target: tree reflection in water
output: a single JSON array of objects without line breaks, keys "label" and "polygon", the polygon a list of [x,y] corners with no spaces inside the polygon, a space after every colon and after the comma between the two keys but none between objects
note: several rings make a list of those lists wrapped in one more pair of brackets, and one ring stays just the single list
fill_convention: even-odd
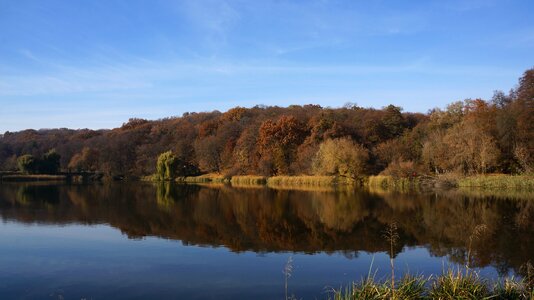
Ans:
[{"label": "tree reflection in water", "polygon": [[395,257],[407,246],[424,246],[435,256],[447,256],[453,262],[465,265],[470,234],[478,224],[484,224],[487,228],[483,235],[472,241],[471,265],[476,267],[493,266],[503,274],[510,269],[516,271],[527,261],[534,261],[534,202],[532,193],[513,193],[506,196],[469,191],[457,191],[422,193],[393,193],[389,192],[321,189],[315,190],[287,190],[262,187],[248,188],[235,188],[225,185],[190,185],[130,183],[89,185],[6,184],[0,185],[0,213],[2,219],[28,223],[64,224],[68,223],[91,224],[105,223],[118,228],[130,238],[152,236],[180,240],[185,244],[227,247],[233,251],[249,250],[261,253],[270,251],[327,252],[339,252],[354,258],[358,251],[377,252],[389,252],[389,242],[383,238],[383,233],[394,219],[398,227],[399,239],[392,252]]}]

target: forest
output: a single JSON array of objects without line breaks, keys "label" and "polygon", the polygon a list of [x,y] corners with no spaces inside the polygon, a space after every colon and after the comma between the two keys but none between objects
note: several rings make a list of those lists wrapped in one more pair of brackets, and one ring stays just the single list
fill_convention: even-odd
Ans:
[{"label": "forest", "polygon": [[172,164],[180,166],[171,177],[216,173],[227,176],[240,175],[336,175],[354,178],[370,175],[381,174],[399,177],[449,173],[466,175],[492,173],[531,174],[534,170],[534,67],[525,72],[516,86],[507,93],[496,91],[491,99],[468,99],[451,103],[445,109],[435,108],[425,114],[405,112],[401,107],[390,105],[379,109],[362,107],[349,103],[339,108],[322,107],[318,105],[280,107],[259,105],[251,108],[236,107],[224,112],[217,111],[184,113],[181,117],[172,117],[156,120],[133,118],[118,128],[109,130],[71,129],[30,129],[17,132],[6,132],[0,136],[0,170],[9,171],[19,170],[28,173],[47,173],[75,171],[100,172],[110,176],[139,177],[155,173],[157,167],[166,167],[161,154],[172,159]]}]

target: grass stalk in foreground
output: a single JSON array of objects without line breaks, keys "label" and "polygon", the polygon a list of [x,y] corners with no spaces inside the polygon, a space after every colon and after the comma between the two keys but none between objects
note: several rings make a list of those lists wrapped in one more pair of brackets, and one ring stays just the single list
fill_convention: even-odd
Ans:
[{"label": "grass stalk in foreground", "polygon": [[373,277],[369,277],[359,282],[353,283],[344,289],[334,290],[328,299],[335,300],[364,300],[371,299],[375,300],[428,299],[439,299],[443,300],[462,299],[468,300],[491,299],[528,300],[534,299],[534,293],[525,280],[513,278],[507,278],[496,283],[492,283],[482,278],[475,272],[449,269],[439,276],[435,277],[431,276],[427,277],[419,276],[406,275],[396,282],[396,288],[393,289],[390,282],[386,281],[376,281]]},{"label": "grass stalk in foreground", "polygon": [[534,300],[534,268],[528,261],[525,266],[526,275],[524,279],[506,278],[500,281],[492,283],[480,277],[477,272],[471,269],[471,249],[473,241],[480,238],[487,230],[486,224],[480,224],[475,227],[470,235],[465,267],[456,269],[450,268],[438,276],[425,277],[421,276],[404,275],[399,281],[395,281],[393,247],[398,236],[396,225],[392,223],[385,232],[384,237],[390,244],[391,280],[376,281],[371,275],[371,268],[367,277],[358,283],[352,283],[349,287],[333,291],[333,300],[362,300],[371,299],[375,300],[428,299],[451,300],[456,299],[463,300],[493,299],[526,300]]}]

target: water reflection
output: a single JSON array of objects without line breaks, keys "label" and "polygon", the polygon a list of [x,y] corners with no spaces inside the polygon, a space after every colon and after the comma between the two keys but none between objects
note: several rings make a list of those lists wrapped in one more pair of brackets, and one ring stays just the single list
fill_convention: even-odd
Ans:
[{"label": "water reflection", "polygon": [[26,223],[77,224],[108,224],[119,229],[130,238],[153,236],[179,240],[186,244],[224,246],[236,252],[248,250],[259,252],[281,251],[316,252],[340,252],[349,257],[356,256],[358,251],[388,251],[389,246],[383,237],[384,229],[394,221],[398,225],[400,238],[395,250],[395,256],[408,246],[425,246],[433,256],[446,256],[453,262],[465,264],[466,250],[470,233],[479,224],[486,224],[488,231],[472,243],[473,264],[478,267],[493,266],[502,274],[511,269],[518,271],[520,266],[529,260],[534,261],[534,201],[529,193],[519,193],[510,197],[490,196],[471,191],[464,192],[422,193],[405,194],[376,191],[332,190],[305,191],[262,188],[233,188],[225,185],[211,186],[161,184],[157,185],[134,183],[102,185],[26,185],[14,184],[0,185],[0,214],[3,219]]}]

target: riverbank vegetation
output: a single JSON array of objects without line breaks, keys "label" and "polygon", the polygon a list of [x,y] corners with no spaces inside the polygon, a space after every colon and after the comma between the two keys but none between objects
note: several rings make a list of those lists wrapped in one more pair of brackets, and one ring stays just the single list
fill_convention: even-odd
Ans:
[{"label": "riverbank vegetation", "polygon": [[65,181],[67,180],[67,176],[63,175],[58,175],[36,174],[31,174],[27,175],[23,174],[0,174],[0,182],[16,182],[39,181]]},{"label": "riverbank vegetation", "polygon": [[396,286],[392,286],[389,282],[376,280],[372,277],[354,283],[344,289],[334,290],[330,299],[335,300],[366,300],[371,299],[375,300],[408,299],[488,299],[529,300],[534,299],[534,292],[528,278],[523,279],[513,278],[506,278],[496,282],[492,282],[481,277],[475,272],[448,269],[444,274],[429,277],[406,275],[396,282]]},{"label": "riverbank vegetation", "polygon": [[513,176],[501,174],[497,174],[493,175],[487,175],[483,176],[481,175],[465,177],[458,179],[458,187],[473,187],[489,189],[505,189],[509,188],[520,189],[532,189],[534,186],[534,175],[528,176],[527,175],[521,176]]},{"label": "riverbank vegetation", "polygon": [[492,282],[480,276],[478,272],[472,269],[473,257],[473,244],[483,239],[490,229],[486,224],[475,225],[467,239],[465,251],[465,262],[463,266],[450,267],[440,275],[426,277],[422,276],[414,276],[408,273],[399,279],[395,278],[395,246],[399,240],[398,226],[394,221],[384,231],[384,240],[389,242],[390,267],[391,277],[386,280],[376,280],[370,269],[368,275],[359,282],[353,283],[344,289],[333,290],[333,300],[351,300],[382,299],[386,300],[397,299],[486,299],[530,300],[534,299],[534,269],[529,260],[520,269],[523,278],[505,277],[497,282]]},{"label": "riverbank vegetation", "polygon": [[[137,178],[153,174],[156,180],[211,181],[230,181],[233,176],[253,175],[262,177],[293,176],[334,176],[362,183],[374,180],[368,176],[389,176],[395,181],[381,181],[402,186],[420,181],[422,175],[437,178],[453,176],[457,185],[462,186],[470,184],[513,187],[526,185],[513,183],[523,179],[499,177],[489,179],[461,179],[467,176],[479,176],[492,173],[528,175],[534,173],[534,69],[530,69],[520,78],[518,86],[506,94],[497,90],[491,100],[469,99],[452,103],[444,109],[436,108],[425,114],[405,112],[399,107],[391,105],[378,109],[361,107],[355,104],[348,104],[340,108],[321,107],[317,105],[291,106],[285,108],[273,106],[237,107],[224,112],[185,113],[181,116],[157,120],[131,119],[121,127],[112,130],[66,129],[26,130],[19,132],[7,132],[0,137],[0,170],[19,170],[28,173],[41,173],[49,167],[34,163],[46,161],[51,149],[55,149],[55,171],[70,171],[102,172],[112,178]],[[206,174],[219,174],[222,179],[190,178]],[[285,179],[286,183],[300,179]],[[526,186],[532,186],[531,180],[527,180]]]}]

